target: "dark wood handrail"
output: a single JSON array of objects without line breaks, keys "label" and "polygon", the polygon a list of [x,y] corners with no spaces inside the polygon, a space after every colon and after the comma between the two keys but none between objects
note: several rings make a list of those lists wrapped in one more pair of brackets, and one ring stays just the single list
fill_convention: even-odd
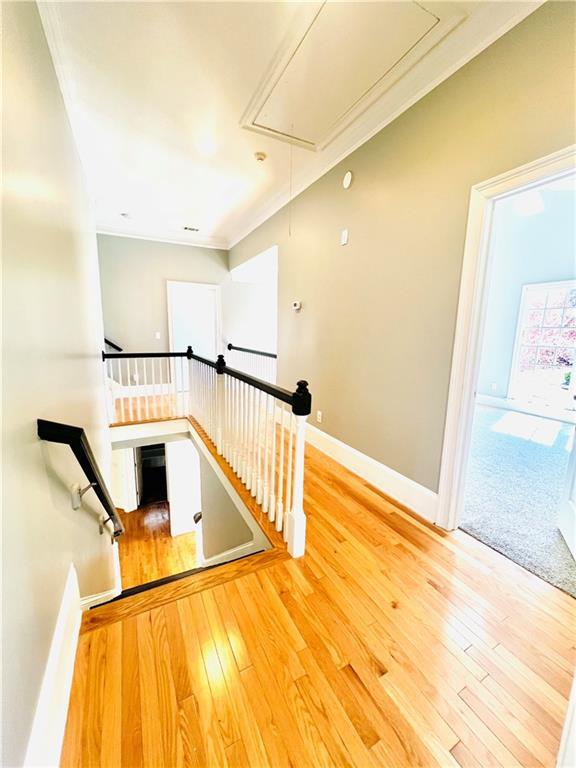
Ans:
[{"label": "dark wood handrail", "polygon": [[121,359],[144,358],[169,358],[188,357],[188,352],[135,352],[131,353],[127,352],[117,353],[108,353],[104,351],[102,353],[102,358],[104,361],[108,359]]},{"label": "dark wood handrail", "polygon": [[125,531],[109,492],[106,486],[85,432],[83,428],[42,419],[37,419],[38,438],[47,441],[69,445],[79,463],[95,493],[102,505],[108,517],[104,522],[112,522],[114,530],[114,538],[122,535]]},{"label": "dark wood handrail", "polygon": [[245,353],[252,354],[264,357],[270,358],[277,359],[277,354],[260,350],[242,347],[230,343],[226,346],[228,350],[240,351]]},{"label": "dark wood handrail", "polygon": [[123,348],[118,345],[105,337],[104,340],[106,345],[112,348],[118,352],[122,352]]},{"label": "dark wood handrail", "polygon": [[291,392],[278,386],[249,375],[241,371],[228,367],[223,355],[218,355],[218,359],[213,361],[195,354],[189,345],[186,352],[118,353],[108,353],[102,352],[102,359],[147,358],[172,358],[185,357],[190,360],[194,360],[215,369],[220,374],[226,374],[260,390],[292,406],[293,413],[297,415],[309,415],[311,411],[311,396],[308,390],[308,383],[303,380],[297,381],[297,388],[295,392]]}]

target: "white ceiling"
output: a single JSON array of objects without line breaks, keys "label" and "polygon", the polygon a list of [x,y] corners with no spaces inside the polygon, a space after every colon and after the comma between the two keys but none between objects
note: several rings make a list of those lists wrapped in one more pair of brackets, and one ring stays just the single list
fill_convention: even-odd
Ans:
[{"label": "white ceiling", "polygon": [[[99,231],[171,241],[230,247],[287,201],[290,189],[295,195],[542,3],[535,2],[403,2],[366,3],[270,2],[84,2],[40,3],[40,11],[92,196]],[[253,156],[256,151],[266,152],[267,160],[258,163]],[[286,143],[286,134],[293,134],[296,144]],[[198,233],[184,230],[185,226],[198,228]]]}]

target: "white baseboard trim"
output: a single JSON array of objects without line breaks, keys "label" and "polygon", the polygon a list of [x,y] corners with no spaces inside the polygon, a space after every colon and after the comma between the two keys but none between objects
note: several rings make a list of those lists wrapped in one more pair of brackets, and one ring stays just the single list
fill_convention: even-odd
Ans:
[{"label": "white baseboard trim", "polygon": [[109,601],[116,597],[120,594],[121,590],[122,589],[114,588],[103,592],[85,596],[80,601],[81,612],[91,609],[91,608]]},{"label": "white baseboard trim", "polygon": [[58,766],[63,742],[81,620],[80,595],[75,567],[71,564],[68,572],[41,686],[24,763],[25,766]]},{"label": "white baseboard trim", "polygon": [[310,424],[306,424],[306,438],[308,442],[374,486],[385,494],[416,513],[429,522],[436,523],[438,501],[438,494],[397,472],[389,467],[366,455]]}]

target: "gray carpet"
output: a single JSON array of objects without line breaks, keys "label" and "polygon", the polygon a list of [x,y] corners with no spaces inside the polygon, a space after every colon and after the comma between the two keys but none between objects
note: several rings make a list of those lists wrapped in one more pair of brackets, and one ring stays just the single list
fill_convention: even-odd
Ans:
[{"label": "gray carpet", "polygon": [[462,529],[553,585],[576,597],[576,565],[556,525],[557,512],[568,464],[568,443],[575,428],[545,419],[483,406],[476,406],[463,514],[460,525]]}]

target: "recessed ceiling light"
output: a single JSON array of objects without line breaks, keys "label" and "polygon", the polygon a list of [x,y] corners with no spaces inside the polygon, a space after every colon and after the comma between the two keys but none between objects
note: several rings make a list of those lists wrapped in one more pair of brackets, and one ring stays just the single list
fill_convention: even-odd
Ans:
[{"label": "recessed ceiling light", "polygon": [[200,228],[188,226],[184,226],[183,229],[186,231],[194,232],[198,232]]}]

